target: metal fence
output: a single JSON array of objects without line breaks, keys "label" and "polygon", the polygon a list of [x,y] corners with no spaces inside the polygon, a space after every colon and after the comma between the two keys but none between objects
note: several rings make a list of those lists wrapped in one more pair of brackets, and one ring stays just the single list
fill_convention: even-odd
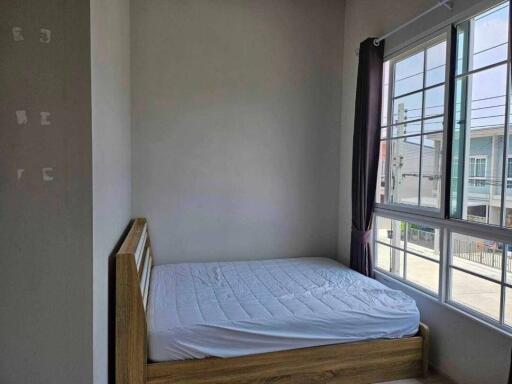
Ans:
[{"label": "metal fence", "polygon": [[[482,242],[467,241],[459,239],[453,239],[452,246],[452,256],[478,263],[489,267],[501,270],[502,266],[502,261],[503,251],[493,246],[489,246]],[[507,272],[512,272],[512,258],[507,255],[506,262],[506,268]]]},{"label": "metal fence", "polygon": [[[451,251],[453,257],[455,257],[478,263],[482,265],[501,270],[502,266],[502,250],[497,248],[492,245],[488,245],[483,242],[479,242],[457,239],[453,239]],[[434,249],[435,233],[409,227],[408,230],[408,242],[431,249]],[[512,272],[512,259],[511,255],[507,255],[506,262],[507,263],[506,268],[507,272]]]},{"label": "metal fence", "polygon": [[424,247],[431,249],[434,249],[435,236],[434,232],[430,232],[410,227],[408,227],[408,242]]}]

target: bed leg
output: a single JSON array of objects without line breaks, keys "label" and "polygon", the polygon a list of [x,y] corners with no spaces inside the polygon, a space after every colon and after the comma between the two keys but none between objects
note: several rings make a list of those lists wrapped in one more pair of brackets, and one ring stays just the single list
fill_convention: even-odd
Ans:
[{"label": "bed leg", "polygon": [[419,335],[423,338],[422,357],[422,373],[424,377],[427,376],[429,364],[429,327],[423,323],[420,323],[419,328]]}]

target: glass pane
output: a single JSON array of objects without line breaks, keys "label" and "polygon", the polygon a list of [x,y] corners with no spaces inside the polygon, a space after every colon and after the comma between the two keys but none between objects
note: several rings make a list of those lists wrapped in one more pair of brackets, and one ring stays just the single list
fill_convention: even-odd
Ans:
[{"label": "glass pane", "polygon": [[504,65],[470,75],[466,78],[458,79],[456,84],[455,117],[455,123],[453,141],[452,176],[452,215],[466,220],[499,225],[500,221],[503,150],[503,133],[505,109],[506,77],[506,66]]},{"label": "glass pane", "polygon": [[488,129],[493,127],[504,126],[505,116],[506,72],[506,65],[502,65],[497,67],[470,75],[468,79],[468,88],[472,92],[467,96],[468,109],[468,118],[471,130],[477,130]]},{"label": "glass pane", "polygon": [[390,140],[391,149],[390,162],[390,202],[417,205],[419,192],[419,167],[421,138],[420,136]]},{"label": "glass pane", "polygon": [[407,254],[407,260],[406,279],[423,287],[429,290],[437,293],[439,285],[439,263],[431,261],[415,256],[412,254]]},{"label": "glass pane", "polygon": [[476,17],[472,20],[473,24],[473,48],[471,53],[472,57],[472,64],[471,69],[477,69],[507,59],[508,25],[508,3],[493,8],[486,12]]},{"label": "glass pane", "polygon": [[[505,208],[504,225],[508,228],[512,228],[512,119],[512,97],[511,99],[509,109],[509,115],[508,138],[507,159],[507,166],[506,173],[507,177],[506,181],[505,198]],[[509,92],[512,91],[509,86]]]},{"label": "glass pane", "polygon": [[377,178],[375,201],[379,203],[385,203],[386,174],[386,170],[387,148],[387,141],[384,140],[380,142],[380,150],[378,171]]},{"label": "glass pane", "polygon": [[506,248],[506,256],[505,261],[506,275],[506,279],[507,283],[511,284],[512,282],[512,245],[507,243]]},{"label": "glass pane", "polygon": [[442,132],[429,134],[423,136],[422,157],[421,165],[422,169],[421,180],[421,206],[436,208],[440,208],[442,195],[441,189],[442,175],[443,137]]},{"label": "glass pane", "polygon": [[421,51],[400,61],[395,64],[394,93],[394,96],[397,96],[415,91],[421,89],[423,86],[424,54],[425,52]]},{"label": "glass pane", "polygon": [[450,217],[463,218],[463,203],[464,173],[464,163],[466,128],[465,118],[467,109],[467,99],[465,96],[467,88],[467,77],[457,80],[455,87],[454,118],[454,123],[452,139],[452,151],[451,174],[450,207]]},{"label": "glass pane", "polygon": [[383,126],[388,125],[388,109],[389,87],[389,61],[385,61],[383,65],[382,96],[381,120],[381,125]]},{"label": "glass pane", "polygon": [[501,269],[503,244],[493,241],[471,236],[460,234],[452,233],[451,244],[452,265],[456,266],[465,270],[473,272],[486,277],[501,281]]},{"label": "glass pane", "polygon": [[425,91],[425,95],[424,116],[425,118],[437,115],[441,115],[444,114],[444,100],[445,88],[443,84],[442,86],[436,87]]},{"label": "glass pane", "polygon": [[405,230],[405,222],[398,220],[394,220],[386,217],[378,216],[376,220],[377,236],[377,240],[384,243],[389,244],[395,247],[404,248]]},{"label": "glass pane", "polygon": [[503,61],[507,59],[508,25],[508,2],[497,6],[481,14],[466,22],[462,23],[457,26],[457,74],[477,69]]},{"label": "glass pane", "polygon": [[457,25],[457,40],[456,53],[457,57],[456,64],[456,74],[458,75],[468,71],[469,47],[469,42],[470,38],[469,35],[469,29],[471,21],[469,20]]},{"label": "glass pane", "polygon": [[474,276],[454,269],[451,269],[451,300],[457,302],[497,320],[499,319],[500,305],[500,293],[501,285]]},{"label": "glass pane", "polygon": [[426,87],[436,84],[443,83],[445,80],[446,46],[446,42],[444,41],[440,43],[428,49],[427,49],[426,72]]},{"label": "glass pane", "polygon": [[439,261],[439,252],[440,248],[439,235],[439,229],[414,223],[408,223],[407,228],[407,250]]},{"label": "glass pane", "polygon": [[444,127],[444,117],[435,117],[437,118],[433,118],[424,120],[423,125],[423,132],[426,133],[430,132],[443,131]]},{"label": "glass pane", "polygon": [[376,253],[377,267],[387,272],[389,272],[398,276],[403,277],[404,259],[404,255],[403,251],[397,250],[382,244],[376,243]]},{"label": "glass pane", "polygon": [[394,100],[393,107],[393,124],[398,124],[410,120],[416,120],[421,118],[422,112],[422,107],[423,93],[419,92],[414,94],[399,98]]},{"label": "glass pane", "polygon": [[507,287],[506,289],[505,296],[505,305],[504,312],[505,316],[504,320],[506,325],[512,326],[512,289]]},{"label": "glass pane", "polygon": [[396,137],[410,135],[417,134],[421,133],[421,121],[416,121],[416,122],[400,124],[392,127],[392,137]]}]

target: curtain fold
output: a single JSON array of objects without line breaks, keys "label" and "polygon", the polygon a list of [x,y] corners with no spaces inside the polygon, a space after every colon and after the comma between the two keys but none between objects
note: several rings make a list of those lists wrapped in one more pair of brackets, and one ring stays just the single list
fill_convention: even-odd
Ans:
[{"label": "curtain fold", "polygon": [[373,44],[374,38],[368,38],[360,44],[355,110],[353,145],[352,180],[352,222],[350,256],[350,267],[355,270],[367,276],[374,277],[372,256],[370,240],[377,182],[380,141],[380,125],[382,90],[383,55],[384,51],[383,41],[378,47]]}]

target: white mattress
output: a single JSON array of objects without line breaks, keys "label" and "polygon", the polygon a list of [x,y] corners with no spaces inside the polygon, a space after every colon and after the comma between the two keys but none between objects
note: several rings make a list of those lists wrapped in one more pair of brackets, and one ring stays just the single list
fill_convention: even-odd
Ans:
[{"label": "white mattress", "polygon": [[379,338],[398,338],[415,334],[419,325],[419,313],[414,300],[400,291],[391,289],[374,280],[365,277],[332,260],[323,258],[297,258],[259,261],[173,264],[155,266],[152,271],[147,313],[149,344],[149,359],[154,362],[205,357],[209,356],[230,357],[306,347]]}]

